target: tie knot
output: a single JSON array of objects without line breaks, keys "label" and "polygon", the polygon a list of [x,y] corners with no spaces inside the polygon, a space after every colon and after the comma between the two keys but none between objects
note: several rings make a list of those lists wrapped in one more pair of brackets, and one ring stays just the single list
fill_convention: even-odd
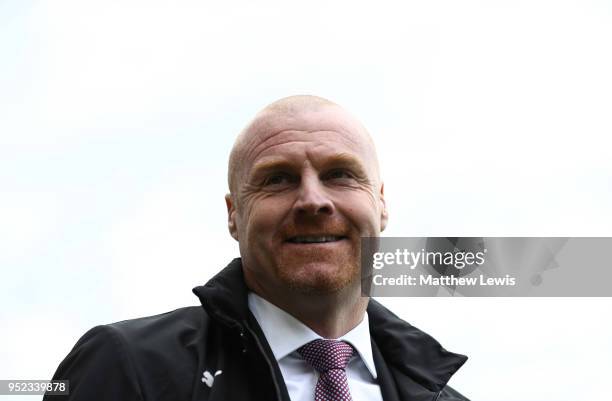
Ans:
[{"label": "tie knot", "polygon": [[332,369],[345,369],[354,351],[353,347],[349,344],[343,341],[322,339],[318,339],[310,342],[301,347],[297,350],[304,360],[307,362],[319,372],[325,372]]}]

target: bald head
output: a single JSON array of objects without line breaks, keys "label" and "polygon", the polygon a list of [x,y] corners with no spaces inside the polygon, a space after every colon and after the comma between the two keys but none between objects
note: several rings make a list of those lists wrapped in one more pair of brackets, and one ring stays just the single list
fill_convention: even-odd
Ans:
[{"label": "bald head", "polygon": [[363,147],[365,153],[371,158],[378,177],[378,163],[374,143],[363,125],[353,116],[337,104],[324,98],[310,95],[297,95],[280,99],[270,104],[256,114],[255,118],[242,130],[235,142],[230,154],[228,169],[228,185],[232,194],[236,194],[240,185],[248,169],[248,165],[256,154],[259,146],[264,145],[274,137],[291,130],[313,132],[331,130],[329,131],[339,130]]},{"label": "bald head", "polygon": [[293,115],[301,113],[305,111],[315,111],[323,107],[330,106],[340,107],[337,104],[327,99],[321,97],[309,95],[295,95],[280,99],[266,106],[258,115],[267,112],[276,113],[286,115]]}]

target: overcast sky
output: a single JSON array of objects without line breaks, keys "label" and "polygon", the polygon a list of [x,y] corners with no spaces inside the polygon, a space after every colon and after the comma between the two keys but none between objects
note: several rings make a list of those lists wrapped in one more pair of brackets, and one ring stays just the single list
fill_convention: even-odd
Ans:
[{"label": "overcast sky", "polygon": [[[206,281],[239,253],[225,226],[226,160],[235,136],[257,110],[279,97],[303,93],[320,95],[342,104],[362,120],[377,143],[390,213],[387,236],[612,236],[612,170],[610,138],[612,131],[612,1],[308,1],[48,1],[0,0],[0,322],[0,378],[47,379],[81,334],[92,326],[198,304],[190,289]],[[611,299],[395,299],[381,300],[408,321],[436,336],[447,348],[471,357],[451,383],[471,398],[491,401],[600,399],[612,367]]]}]

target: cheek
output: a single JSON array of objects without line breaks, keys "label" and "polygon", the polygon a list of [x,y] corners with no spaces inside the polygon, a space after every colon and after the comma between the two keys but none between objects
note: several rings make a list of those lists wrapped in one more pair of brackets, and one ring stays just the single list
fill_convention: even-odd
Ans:
[{"label": "cheek", "polygon": [[342,205],[341,211],[351,222],[355,226],[356,226],[362,235],[367,236],[377,235],[380,231],[380,212],[379,207],[375,199],[369,193],[363,193],[358,196],[354,196],[350,198],[345,198],[338,203],[339,206]]},{"label": "cheek", "polygon": [[243,227],[249,242],[259,242],[258,239],[268,239],[275,234],[281,225],[286,208],[281,200],[274,198],[264,198],[255,200],[246,206],[243,222]]}]

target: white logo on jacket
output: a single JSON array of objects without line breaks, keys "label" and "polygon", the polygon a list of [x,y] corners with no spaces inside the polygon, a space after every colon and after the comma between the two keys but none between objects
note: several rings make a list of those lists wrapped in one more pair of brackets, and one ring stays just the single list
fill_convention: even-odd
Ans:
[{"label": "white logo on jacket", "polygon": [[218,370],[214,373],[214,377],[208,370],[203,371],[203,376],[201,380],[204,383],[209,387],[212,387],[214,382],[214,378],[222,373],[222,370]]}]

